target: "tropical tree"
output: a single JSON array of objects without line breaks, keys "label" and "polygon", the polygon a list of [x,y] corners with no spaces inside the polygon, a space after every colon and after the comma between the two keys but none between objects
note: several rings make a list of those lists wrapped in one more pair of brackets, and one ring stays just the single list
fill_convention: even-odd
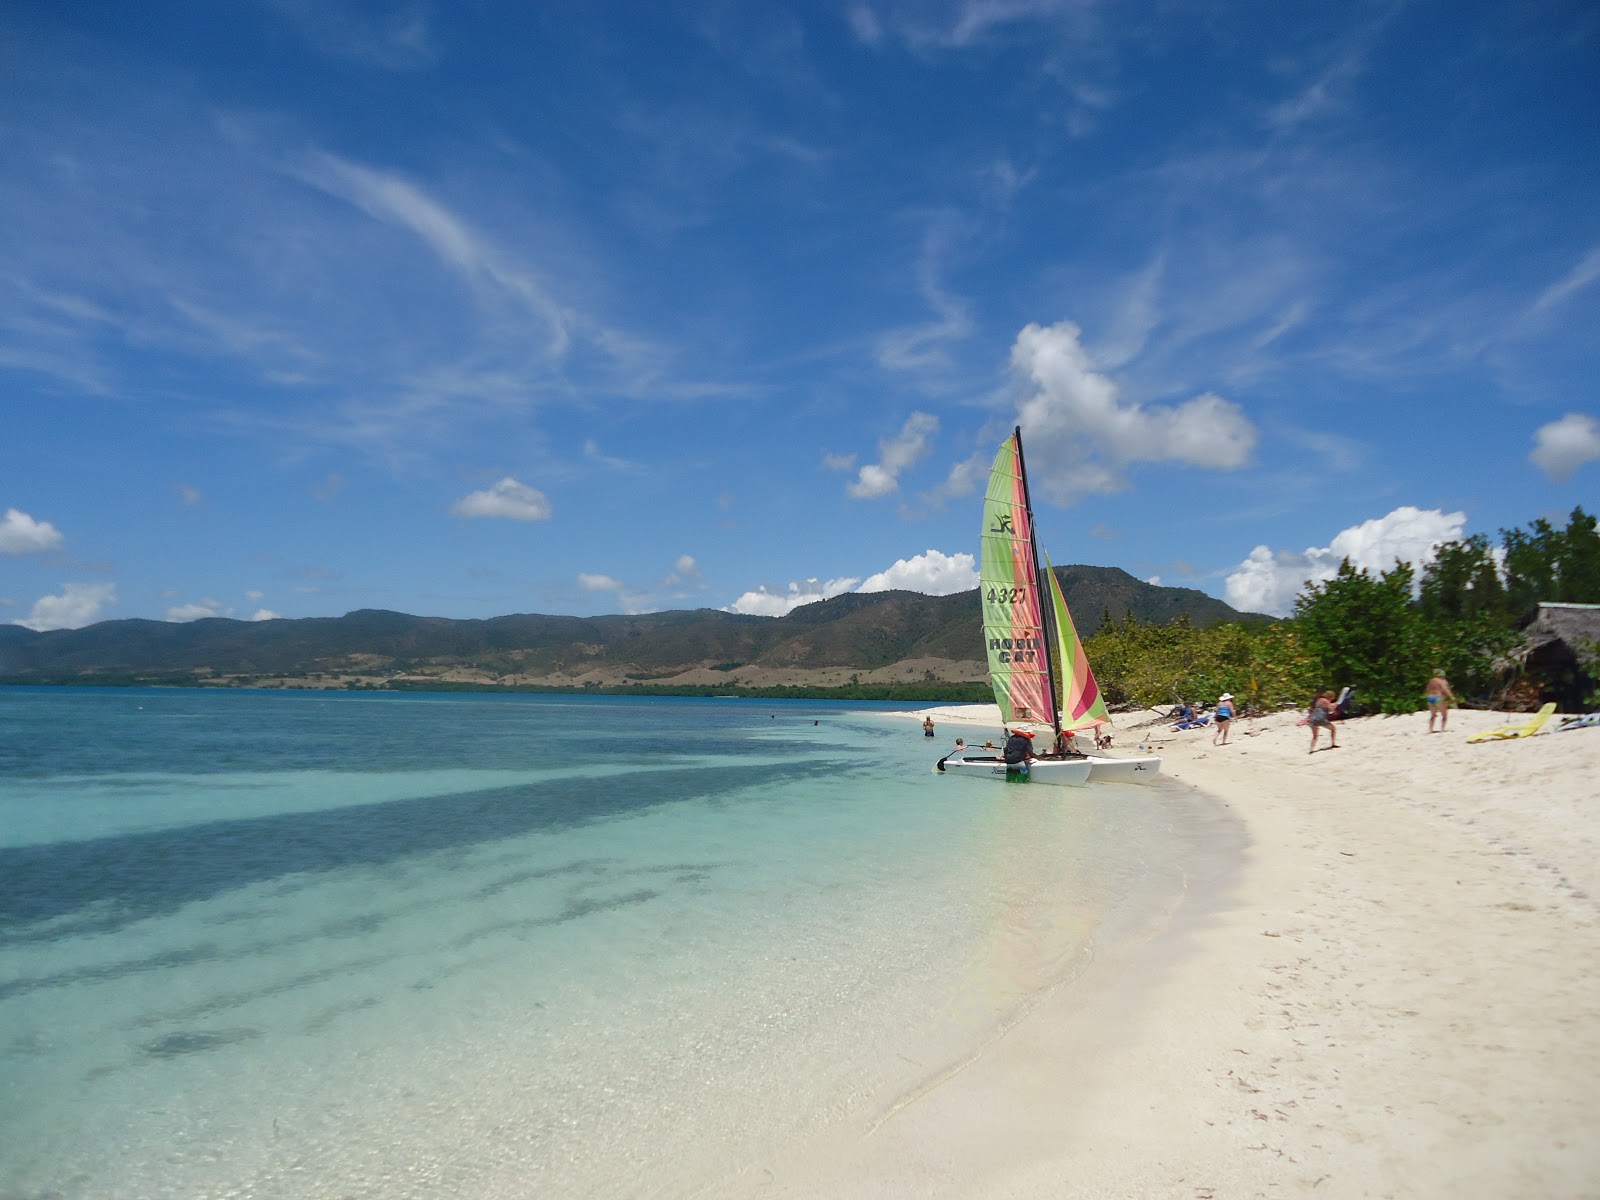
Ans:
[{"label": "tropical tree", "polygon": [[1296,599],[1295,627],[1321,687],[1353,686],[1365,705],[1387,712],[1414,711],[1419,705],[1430,667],[1422,659],[1420,611],[1411,598],[1414,571],[1410,564],[1398,562],[1391,570],[1375,575],[1352,566],[1347,558],[1330,581],[1312,584]]}]

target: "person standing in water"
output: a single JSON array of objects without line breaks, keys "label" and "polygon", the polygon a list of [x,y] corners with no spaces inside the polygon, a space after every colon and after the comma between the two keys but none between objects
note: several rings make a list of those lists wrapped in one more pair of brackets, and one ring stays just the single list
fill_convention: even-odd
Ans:
[{"label": "person standing in water", "polygon": [[1425,698],[1429,713],[1429,734],[1435,732],[1435,721],[1438,720],[1438,732],[1444,732],[1447,725],[1449,706],[1458,700],[1440,669],[1435,668],[1433,676],[1426,685]]},{"label": "person standing in water", "polygon": [[935,727],[931,715],[925,718],[922,726],[925,736],[932,739],[935,735]]}]

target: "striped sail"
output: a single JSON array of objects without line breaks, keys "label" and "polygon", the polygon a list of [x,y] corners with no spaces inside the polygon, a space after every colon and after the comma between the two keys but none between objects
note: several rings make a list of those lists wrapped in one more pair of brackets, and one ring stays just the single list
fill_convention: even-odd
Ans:
[{"label": "striped sail", "polygon": [[1054,727],[1057,709],[1049,682],[1049,667],[1030,516],[1026,500],[1018,441],[1015,435],[1002,444],[992,467],[985,503],[981,541],[980,582],[983,628],[992,686],[1004,723],[1037,722]]},{"label": "striped sail", "polygon": [[1046,556],[1046,573],[1048,577],[1057,644],[1052,650],[1059,655],[1056,675],[1061,687],[1061,728],[1068,730],[1079,730],[1109,723],[1110,717],[1060,589],[1060,585]]}]

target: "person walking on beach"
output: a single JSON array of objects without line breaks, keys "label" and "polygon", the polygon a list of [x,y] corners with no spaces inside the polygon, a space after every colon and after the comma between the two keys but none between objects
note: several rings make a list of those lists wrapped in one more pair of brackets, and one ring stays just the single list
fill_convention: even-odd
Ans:
[{"label": "person walking on beach", "polygon": [[1338,748],[1334,727],[1332,723],[1333,703],[1333,696],[1331,692],[1324,691],[1314,697],[1307,715],[1311,731],[1311,745],[1308,753],[1315,753],[1319,732],[1325,728],[1328,732],[1330,744],[1327,748]]},{"label": "person walking on beach", "polygon": [[1234,713],[1233,705],[1234,701],[1233,693],[1224,693],[1219,699],[1214,711],[1214,720],[1216,728],[1213,739],[1213,745],[1227,744],[1231,723]]},{"label": "person walking on beach", "polygon": [[1436,667],[1433,676],[1426,685],[1425,698],[1429,713],[1429,734],[1435,732],[1435,720],[1439,720],[1438,732],[1444,732],[1447,725],[1449,706],[1458,701],[1443,673]]}]

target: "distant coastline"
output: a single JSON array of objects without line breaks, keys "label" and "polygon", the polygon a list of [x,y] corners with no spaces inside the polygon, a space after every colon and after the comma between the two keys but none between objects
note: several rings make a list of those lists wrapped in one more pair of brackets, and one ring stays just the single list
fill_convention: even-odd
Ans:
[{"label": "distant coastline", "polygon": [[102,674],[52,677],[28,676],[0,676],[0,686],[54,688],[183,688],[285,690],[289,691],[491,693],[868,701],[897,701],[915,703],[982,703],[992,695],[988,683],[954,681],[911,684],[867,684],[831,686],[780,683],[745,687],[727,684],[674,684],[646,683],[572,685],[461,680],[299,679],[248,680],[198,677],[190,675],[159,676]]}]

